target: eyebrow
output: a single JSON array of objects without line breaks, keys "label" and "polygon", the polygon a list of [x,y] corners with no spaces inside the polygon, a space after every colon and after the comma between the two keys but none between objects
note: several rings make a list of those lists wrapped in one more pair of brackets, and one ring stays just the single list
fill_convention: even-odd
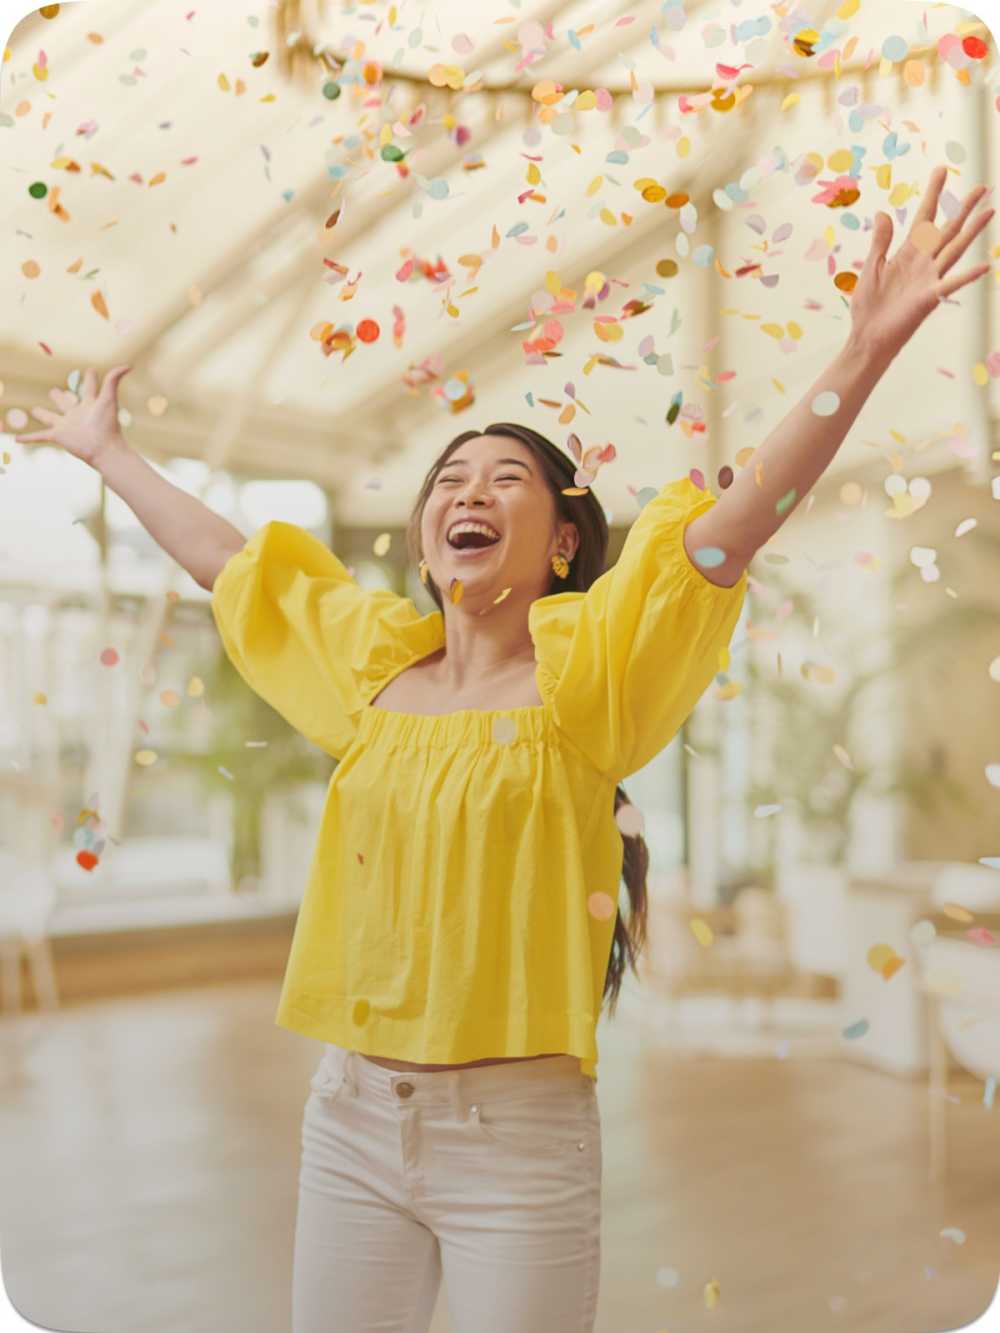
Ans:
[{"label": "eyebrow", "polygon": [[[524,467],[529,473],[533,470],[521,460],[512,458],[502,458],[495,461],[495,465],[508,464],[518,465]],[[469,466],[469,460],[450,458],[444,467],[454,465]]]}]

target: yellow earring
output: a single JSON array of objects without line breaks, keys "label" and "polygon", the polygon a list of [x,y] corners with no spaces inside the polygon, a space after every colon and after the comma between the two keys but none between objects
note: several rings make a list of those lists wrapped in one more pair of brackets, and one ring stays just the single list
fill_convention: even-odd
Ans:
[{"label": "yellow earring", "polygon": [[564,579],[568,577],[569,569],[569,565],[566,559],[562,554],[557,552],[551,559],[552,568],[557,577]]},{"label": "yellow earring", "polygon": [[425,559],[421,559],[418,567],[420,579],[423,585],[427,585],[429,571],[427,563]]}]

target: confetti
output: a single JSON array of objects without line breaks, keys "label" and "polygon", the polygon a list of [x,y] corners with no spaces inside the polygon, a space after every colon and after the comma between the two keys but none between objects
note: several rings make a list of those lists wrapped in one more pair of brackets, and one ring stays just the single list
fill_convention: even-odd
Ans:
[{"label": "confetti", "polygon": [[827,417],[834,415],[840,407],[840,399],[838,394],[830,389],[819,394],[812,402],[811,409],[816,416]]},{"label": "confetti", "polygon": [[902,958],[887,944],[879,944],[871,947],[868,952],[867,959],[869,966],[887,981],[901,968],[905,965],[906,960]]},{"label": "confetti", "polygon": [[695,917],[689,922],[690,928],[698,943],[704,948],[710,947],[714,940],[714,933],[709,923],[699,917]]},{"label": "confetti", "polygon": [[613,899],[608,893],[596,892],[589,895],[587,901],[588,913],[597,920],[602,921],[610,920],[617,913],[617,893]]}]

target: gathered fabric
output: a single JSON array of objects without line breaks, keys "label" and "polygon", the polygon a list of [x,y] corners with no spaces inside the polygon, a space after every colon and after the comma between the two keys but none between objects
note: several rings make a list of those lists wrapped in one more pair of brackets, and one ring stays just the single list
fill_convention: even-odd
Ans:
[{"label": "gathered fabric", "polygon": [[579,1057],[581,1072],[596,1079],[596,1032],[614,931],[624,847],[613,812],[615,786],[654,758],[672,739],[714,677],[740,615],[748,580],[746,570],[731,588],[714,584],[689,560],[682,541],[685,525],[717,501],[686,477],[666,485],[639,512],[616,563],[583,592],[567,591],[535,600],[528,612],[541,705],[429,715],[398,713],[371,704],[392,678],[446,645],[443,613],[420,614],[412,601],[387,589],[362,589],[325,544],[295,524],[270,521],[230,558],[213,585],[212,608],[225,651],[247,684],[304,736],[336,759],[294,935],[276,1017],[278,1026],[367,1054],[420,1063],[459,1063],[488,1058],[562,1053]]}]

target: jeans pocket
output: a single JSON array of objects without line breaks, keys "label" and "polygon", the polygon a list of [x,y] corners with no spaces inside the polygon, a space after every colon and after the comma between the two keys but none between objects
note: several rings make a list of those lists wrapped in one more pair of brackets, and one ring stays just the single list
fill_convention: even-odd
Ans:
[{"label": "jeans pocket", "polygon": [[469,1106],[468,1121],[474,1132],[485,1142],[519,1153],[547,1156],[559,1156],[584,1150],[592,1128],[588,1112],[590,1101],[588,1092],[579,1093],[575,1090],[568,1096],[564,1089],[540,1096],[512,1099],[489,1099]]},{"label": "jeans pocket", "polygon": [[310,1095],[322,1100],[325,1105],[336,1101],[342,1096],[346,1083],[346,1072],[345,1068],[333,1069],[325,1055],[319,1067],[310,1080]]}]

